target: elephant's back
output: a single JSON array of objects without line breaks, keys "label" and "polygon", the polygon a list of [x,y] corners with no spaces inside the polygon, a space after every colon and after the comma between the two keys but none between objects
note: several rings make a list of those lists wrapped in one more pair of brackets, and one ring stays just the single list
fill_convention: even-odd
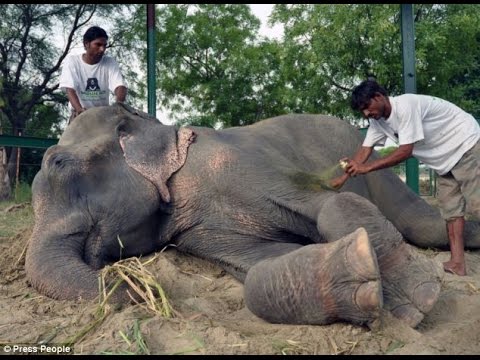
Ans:
[{"label": "elephant's back", "polygon": [[235,145],[238,149],[254,159],[263,159],[268,163],[275,162],[283,165],[287,162],[300,169],[307,171],[318,171],[337,162],[342,156],[352,156],[361,144],[363,138],[357,128],[338,118],[324,115],[304,114],[292,114],[269,118],[249,126],[230,128],[219,131],[219,139]]},{"label": "elephant's back", "polygon": [[[192,179],[198,179],[199,187],[195,187],[197,193],[202,193],[203,186],[208,186],[209,192],[230,193],[237,191],[246,196],[244,192],[247,187],[251,194],[266,194],[277,203],[292,203],[305,204],[309,201],[315,202],[315,196],[324,191],[325,179],[341,175],[341,169],[337,166],[340,158],[353,155],[361,143],[361,134],[356,128],[338,118],[318,115],[287,115],[264,120],[251,126],[230,128],[218,131],[204,128],[192,128],[197,134],[196,141],[190,146],[186,164],[177,176],[178,182],[188,183],[188,189],[194,188]],[[368,198],[365,178],[360,177],[348,183],[348,189]]]},{"label": "elephant's back", "polygon": [[[281,204],[287,208],[296,209],[311,218],[319,196],[325,195],[325,178],[341,174],[341,169],[337,167],[339,159],[344,156],[351,156],[361,143],[361,135],[357,129],[340,119],[328,116],[314,115],[287,115],[264,120],[254,125],[217,130],[191,127],[198,134],[195,141],[189,148],[187,160],[183,168],[174,176],[171,186],[187,190],[190,195],[199,197],[207,193],[210,199],[228,199],[228,203],[262,202],[263,206],[267,206],[266,199],[272,200],[267,204]],[[364,196],[369,196],[365,181],[362,177],[350,183],[356,187],[350,190]]]}]

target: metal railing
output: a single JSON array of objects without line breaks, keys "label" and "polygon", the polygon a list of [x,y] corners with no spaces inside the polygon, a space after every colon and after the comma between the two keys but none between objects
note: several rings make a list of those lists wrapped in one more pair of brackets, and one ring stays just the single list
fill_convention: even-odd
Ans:
[{"label": "metal railing", "polygon": [[32,148],[47,148],[58,143],[58,139],[41,138],[35,137],[21,136],[5,135],[1,134],[0,137],[0,147],[9,147]]}]

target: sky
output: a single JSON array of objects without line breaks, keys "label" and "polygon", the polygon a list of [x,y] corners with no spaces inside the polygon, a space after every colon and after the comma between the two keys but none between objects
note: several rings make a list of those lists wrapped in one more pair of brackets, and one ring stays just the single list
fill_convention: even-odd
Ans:
[{"label": "sky", "polygon": [[267,24],[268,18],[271,13],[273,9],[274,4],[249,4],[254,15],[260,19],[262,23],[260,30],[260,34],[272,38],[280,39],[283,34],[283,30],[282,25],[276,25],[273,27],[271,27]]}]

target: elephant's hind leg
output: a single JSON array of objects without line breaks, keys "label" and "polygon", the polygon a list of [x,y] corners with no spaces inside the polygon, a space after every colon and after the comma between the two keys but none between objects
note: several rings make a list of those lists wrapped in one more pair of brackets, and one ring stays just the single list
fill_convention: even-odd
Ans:
[{"label": "elephant's hind leg", "polygon": [[441,288],[440,280],[443,275],[443,270],[441,264],[435,261],[428,259],[408,244],[403,243],[389,253],[383,256],[379,262],[383,280],[385,297],[388,298],[388,309],[397,317],[406,321],[410,326],[415,327],[434,306],[438,298]]},{"label": "elephant's hind leg", "polygon": [[313,324],[327,324],[341,320],[361,324],[369,323],[377,318],[383,305],[382,288],[377,260],[365,229],[359,229],[334,243],[308,245],[284,255],[259,262],[248,271],[245,281],[245,298],[248,308],[256,315],[272,323]]},{"label": "elephant's hind leg", "polygon": [[330,197],[323,203],[317,218],[317,226],[319,231],[327,241],[334,241],[360,226],[365,228],[376,253],[382,279],[385,308],[414,328],[431,309],[438,299],[440,291],[440,280],[443,273],[439,262],[428,258],[406,243],[398,230],[383,215],[376,206],[364,198],[352,193],[344,192]]}]

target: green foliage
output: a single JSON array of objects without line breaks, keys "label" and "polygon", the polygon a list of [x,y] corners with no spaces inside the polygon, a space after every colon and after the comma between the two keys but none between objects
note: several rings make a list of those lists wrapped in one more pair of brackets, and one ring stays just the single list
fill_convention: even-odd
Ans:
[{"label": "green foliage", "polygon": [[21,157],[19,173],[19,178],[20,182],[27,184],[32,184],[34,178],[36,174],[40,169],[42,159],[46,149],[22,148],[21,151]]},{"label": "green foliage", "polygon": [[389,155],[399,148],[395,146],[390,146],[388,147],[384,147],[377,150],[379,151],[377,151],[381,157],[384,157]]},{"label": "green foliage", "polygon": [[[380,157],[384,157],[389,155],[399,148],[395,146],[390,146],[388,147],[384,147],[377,150],[378,154],[379,152]],[[405,161],[402,162],[392,167],[391,168],[392,171],[398,175],[405,175],[405,168],[406,164]]]},{"label": "green foliage", "polygon": [[262,86],[261,81],[257,81],[266,70],[261,65],[268,64],[268,58],[259,57],[260,49],[254,45],[255,35],[260,25],[258,20],[252,15],[248,5],[216,4],[198,4],[196,5],[169,5],[162,8],[158,15],[161,25],[157,34],[157,54],[159,74],[158,85],[163,91],[162,104],[179,113],[200,113],[203,118],[215,118],[226,126],[242,125],[254,122],[256,113],[260,106],[253,86]]},{"label": "green foliage", "polygon": [[21,181],[23,182],[19,182],[18,186],[15,188],[14,193],[14,199],[15,203],[19,204],[29,202],[31,202],[32,195],[31,191],[31,187],[28,182]]},{"label": "green foliage", "polygon": [[[324,113],[339,116],[359,126],[363,126],[363,120],[350,109],[350,94],[353,87],[368,76],[374,76],[393,95],[403,94],[400,4],[276,4],[270,19],[271,24],[283,24],[285,37],[282,41],[259,38],[259,23],[246,4],[169,4],[156,6],[156,62],[157,96],[162,108],[167,109],[180,124],[199,124],[212,127],[246,125],[264,118],[286,113]],[[479,21],[480,7],[472,4],[414,4],[415,20],[417,92],[446,98],[480,118],[479,88],[480,70],[478,66],[480,30]],[[146,50],[145,5],[136,8],[131,22],[123,21],[124,44],[142,56],[142,61],[146,65]],[[137,92],[140,97],[146,98],[146,78],[137,78]]]},{"label": "green foliage", "polygon": [[[259,21],[245,4],[171,4],[157,7],[156,58],[156,73],[159,101],[163,108],[167,108],[179,124],[199,124],[212,127],[220,125],[224,127],[250,124],[263,118],[286,112],[281,104],[284,97],[283,86],[279,87],[279,64],[281,57],[281,45],[275,42],[263,41],[258,40]],[[147,37],[143,20],[138,16],[132,27],[136,30],[136,41],[141,41]],[[145,94],[146,79],[143,88],[139,92]],[[143,53],[145,64],[147,54],[145,49]]]},{"label": "green foliage", "polygon": [[[55,137],[60,133],[60,123],[65,113],[66,97],[58,88],[58,78],[63,60],[81,36],[86,26],[92,25],[90,21],[94,15],[100,16],[104,15],[113,18],[123,6],[108,4],[95,5],[91,4],[7,4],[2,6],[2,16],[0,20],[0,71],[2,75],[2,83],[0,87],[0,109],[3,116],[0,117],[0,125],[4,133],[17,134],[20,130],[23,135]],[[64,47],[57,45],[57,40],[63,36],[67,41]]]},{"label": "green foliage", "polygon": [[[304,4],[296,5],[279,4],[275,6],[272,21],[285,25],[285,43],[286,55],[283,70],[292,87],[291,106],[293,111],[330,113],[351,120],[359,115],[352,113],[349,106],[350,90],[361,80],[373,75],[392,95],[403,94],[400,4],[357,4],[323,5]],[[479,23],[480,7],[472,4],[414,4],[415,21],[417,92],[442,97],[457,104],[478,117],[479,104],[477,100],[479,91],[478,66],[480,31]]]},{"label": "green foliage", "polygon": [[[193,124],[213,127],[246,125],[268,117],[286,113],[324,113],[338,116],[361,126],[358,114],[352,112],[349,102],[351,89],[363,79],[373,75],[393,96],[403,92],[400,4],[276,4],[269,22],[284,25],[284,37],[280,42],[259,37],[259,21],[245,4],[156,4],[156,75],[158,104],[172,114],[179,124]],[[15,127],[25,127],[31,136],[38,129],[38,136],[58,136],[64,123],[53,121],[55,117],[65,119],[65,97],[55,86],[63,54],[50,35],[56,23],[62,24],[65,36],[73,24],[77,24],[72,37],[78,42],[83,29],[91,24],[92,14],[104,16],[104,21],[111,24],[109,52],[119,60],[129,84],[129,102],[138,107],[143,107],[147,92],[146,85],[147,37],[145,4],[55,5],[8,4],[0,21],[0,46],[4,49],[21,49],[7,52],[7,57],[0,57],[0,69],[4,74],[0,88],[1,125],[5,132],[13,132]],[[441,97],[454,102],[480,119],[480,71],[479,67],[480,7],[473,4],[414,4],[417,92]],[[27,34],[25,47],[20,41]],[[16,125],[15,119],[28,122]],[[29,23],[34,31],[26,32]],[[132,65],[140,60],[139,68]]]},{"label": "green foliage", "polygon": [[418,92],[439,96],[455,103],[473,114],[476,118],[480,118],[480,104],[477,99],[480,94],[480,70],[479,66],[480,52],[480,10],[477,5],[469,4],[429,4],[418,6],[416,30]]},{"label": "green foliage", "polygon": [[[0,17],[0,95],[0,133],[16,135],[55,138],[59,136],[63,130],[68,116],[66,109],[67,99],[65,95],[58,87],[58,78],[63,61],[74,45],[79,42],[87,26],[93,25],[91,21],[93,16],[103,16],[112,19],[120,14],[125,5],[102,4],[4,4],[2,8],[2,17]],[[26,181],[31,181],[35,172],[28,161],[34,161],[38,167],[40,159],[32,150],[30,156],[26,150],[21,159],[21,170],[20,178]],[[7,150],[9,179],[15,180],[16,158],[16,151]],[[56,43],[62,38],[66,40],[65,45]]]}]

